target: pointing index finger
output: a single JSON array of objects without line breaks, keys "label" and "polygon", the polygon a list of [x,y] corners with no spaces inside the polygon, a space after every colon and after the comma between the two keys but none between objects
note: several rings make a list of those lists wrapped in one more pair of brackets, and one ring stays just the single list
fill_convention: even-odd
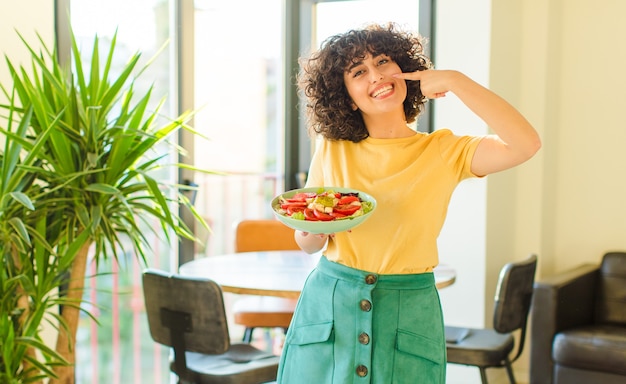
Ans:
[{"label": "pointing index finger", "polygon": [[401,73],[393,74],[392,76],[396,78],[399,78],[407,80],[419,80],[421,79],[421,75],[420,71],[416,71],[416,72],[405,73]]}]

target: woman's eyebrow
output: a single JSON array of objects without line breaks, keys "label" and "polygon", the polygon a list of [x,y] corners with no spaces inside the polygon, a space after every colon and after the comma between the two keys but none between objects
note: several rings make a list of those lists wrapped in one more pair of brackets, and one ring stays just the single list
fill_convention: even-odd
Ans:
[{"label": "woman's eyebrow", "polygon": [[361,61],[353,62],[352,63],[346,70],[347,73],[351,72],[354,68],[358,66],[363,64],[363,63],[362,59]]},{"label": "woman's eyebrow", "polygon": [[[364,62],[364,60],[362,59],[358,61],[353,61],[352,63],[346,70],[347,73],[351,72],[354,68],[359,66],[363,64]],[[374,59],[374,60],[380,57],[389,57],[388,55],[384,53],[380,53],[375,56],[372,55],[372,59]]]}]

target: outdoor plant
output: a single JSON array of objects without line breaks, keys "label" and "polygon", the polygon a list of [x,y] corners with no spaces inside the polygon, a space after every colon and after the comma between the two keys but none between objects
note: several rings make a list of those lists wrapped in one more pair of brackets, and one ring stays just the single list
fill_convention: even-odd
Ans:
[{"label": "outdoor plant", "polygon": [[[145,229],[152,229],[173,243],[181,238],[196,239],[179,215],[179,206],[187,207],[202,225],[207,226],[182,192],[186,186],[172,185],[158,179],[159,171],[169,158],[156,150],[181,128],[195,132],[186,123],[193,113],[185,113],[172,119],[160,115],[164,99],[152,108],[152,90],[137,95],[134,83],[145,67],[138,68],[140,53],[131,56],[122,70],[114,74],[112,69],[117,37],[112,39],[104,56],[100,56],[99,39],[95,37],[90,63],[83,63],[76,39],[72,34],[72,60],[69,69],[60,64],[55,49],[49,49],[40,38],[41,51],[36,51],[22,38],[31,55],[30,67],[17,67],[7,56],[6,60],[12,77],[12,85],[0,85],[9,103],[0,107],[7,111],[8,128],[0,128],[5,140],[1,172],[0,229],[3,269],[1,274],[0,359],[0,380],[20,382],[37,381],[43,377],[52,377],[50,383],[74,383],[75,340],[81,308],[88,257],[93,257],[98,262],[130,251],[145,263],[149,241]],[[58,328],[58,340],[54,349],[44,346],[39,335],[44,319]],[[187,165],[172,163],[177,169]]]}]

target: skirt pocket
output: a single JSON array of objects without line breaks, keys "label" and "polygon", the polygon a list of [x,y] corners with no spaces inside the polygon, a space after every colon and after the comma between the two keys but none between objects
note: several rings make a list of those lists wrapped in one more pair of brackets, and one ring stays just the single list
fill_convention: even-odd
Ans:
[{"label": "skirt pocket", "polygon": [[281,371],[279,375],[279,383],[294,384],[308,384],[331,383],[333,375],[333,366],[327,363],[334,361],[333,350],[333,344],[334,338],[333,321],[323,323],[300,325],[290,329],[290,333],[285,343],[283,354],[285,361],[283,361]]},{"label": "skirt pocket", "polygon": [[414,384],[419,377],[420,382],[435,384],[439,383],[443,384],[444,379],[442,366],[445,364],[445,346],[441,343],[424,336],[401,330],[398,329],[396,339],[396,352],[394,362],[394,377],[392,383],[397,384]]}]

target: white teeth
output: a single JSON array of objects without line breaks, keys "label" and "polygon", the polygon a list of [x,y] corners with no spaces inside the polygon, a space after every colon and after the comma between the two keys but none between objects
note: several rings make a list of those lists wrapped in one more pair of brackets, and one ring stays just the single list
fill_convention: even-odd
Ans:
[{"label": "white teeth", "polygon": [[379,96],[384,93],[391,91],[394,88],[391,86],[387,86],[378,90],[371,96],[374,97],[374,98]]}]

